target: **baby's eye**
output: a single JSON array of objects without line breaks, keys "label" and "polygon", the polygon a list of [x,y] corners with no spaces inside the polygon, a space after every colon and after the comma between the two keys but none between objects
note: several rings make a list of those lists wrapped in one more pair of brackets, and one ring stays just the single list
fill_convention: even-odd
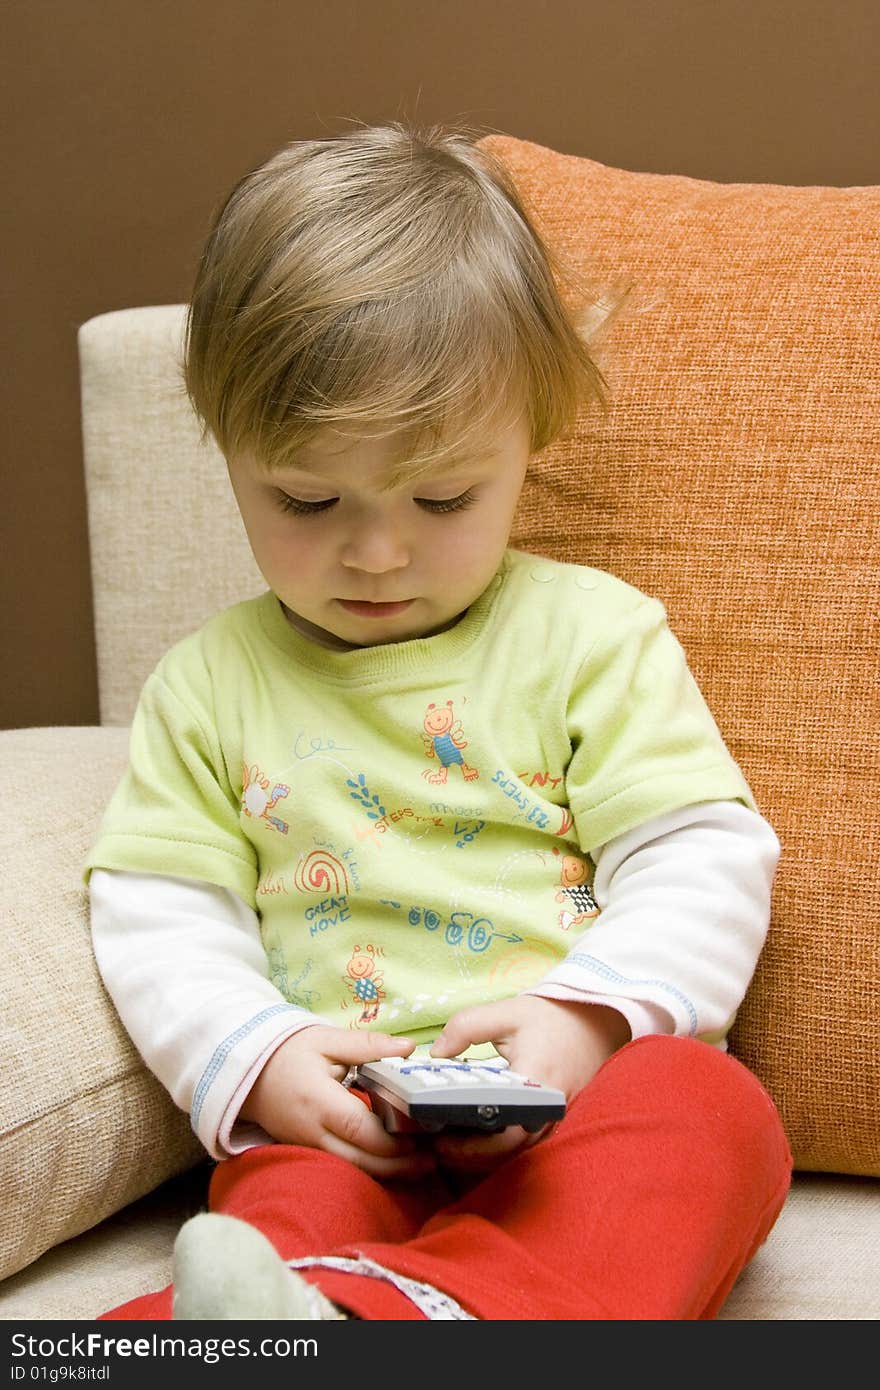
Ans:
[{"label": "baby's eye", "polygon": [[325,511],[333,506],[339,499],[334,497],[313,501],[297,498],[281,491],[278,495],[278,502],[283,511],[299,516],[306,516],[316,514]]},{"label": "baby's eye", "polygon": [[415,498],[417,505],[430,512],[440,514],[455,512],[466,509],[476,501],[476,493],[472,487],[464,492],[454,497],[445,499]]}]

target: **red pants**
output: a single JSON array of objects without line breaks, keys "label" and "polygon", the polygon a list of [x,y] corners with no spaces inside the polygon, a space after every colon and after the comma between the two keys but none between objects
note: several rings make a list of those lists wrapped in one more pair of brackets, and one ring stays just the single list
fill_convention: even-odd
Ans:
[{"label": "red pants", "polygon": [[[683,1320],[714,1318],[743,1267],[768,1235],[788,1191],[792,1164],[788,1145],[772,1101],[755,1077],[735,1059],[705,1044],[681,1038],[650,1037],[631,1042],[611,1058],[571,1105],[565,1117],[542,1142],[509,1158],[457,1197],[440,1177],[425,1183],[379,1182],[341,1158],[300,1146],[266,1145],[219,1164],[210,1184],[209,1209],[241,1218],[262,1230],[284,1257],[358,1254],[451,1295],[470,1313],[484,1320]],[[333,1301],[363,1320],[410,1320],[423,1316],[404,1294],[382,1278],[310,1267],[304,1273]],[[169,1319],[171,1288],[133,1300],[103,1316],[109,1319]]]}]

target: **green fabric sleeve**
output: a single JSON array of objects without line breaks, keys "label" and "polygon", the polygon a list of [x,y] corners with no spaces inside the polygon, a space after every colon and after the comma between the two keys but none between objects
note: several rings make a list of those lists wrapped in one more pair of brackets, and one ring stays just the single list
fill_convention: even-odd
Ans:
[{"label": "green fabric sleeve", "polygon": [[735,799],[755,809],[751,791],[727,748],[691,673],[681,646],[668,627],[663,605],[650,598],[634,603],[621,603],[620,611],[606,624],[580,669],[569,700],[568,725],[573,751],[567,779],[570,805],[581,846],[591,850],[654,816],[700,801]]},{"label": "green fabric sleeve", "polygon": [[206,676],[199,682],[199,664],[190,648],[188,665],[174,652],[146,682],[132,726],[129,765],[106,810],[98,837],[86,861],[85,876],[94,868],[142,871],[202,879],[234,891],[253,907],[257,877],[256,854],[239,825],[240,797],[230,778],[240,776],[238,768],[228,769],[210,715],[210,686]]}]

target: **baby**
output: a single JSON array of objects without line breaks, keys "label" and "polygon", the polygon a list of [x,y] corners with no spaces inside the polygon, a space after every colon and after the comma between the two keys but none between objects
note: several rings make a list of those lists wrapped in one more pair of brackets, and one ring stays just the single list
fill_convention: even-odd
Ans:
[{"label": "baby", "polygon": [[[107,1318],[670,1319],[712,1317],[777,1216],[789,1185],[790,1153],[770,1097],[724,1045],[765,939],[778,843],[720,736],[658,602],[609,574],[509,549],[512,522],[530,460],[600,398],[602,381],[544,244],[503,167],[467,135],[395,124],[289,145],[239,182],[214,221],[190,296],[185,379],[196,414],[219,445],[266,593],[223,612],[169,651],[145,685],[132,729],[130,762],[88,860],[94,947],[103,978],[131,1038],[215,1159],[206,1212],[187,1222],[176,1241],[173,1286],[106,1313]],[[419,1049],[438,1057],[502,1055],[514,1070],[565,1092],[567,1115],[543,1131],[389,1133],[350,1078],[356,1064]]]}]

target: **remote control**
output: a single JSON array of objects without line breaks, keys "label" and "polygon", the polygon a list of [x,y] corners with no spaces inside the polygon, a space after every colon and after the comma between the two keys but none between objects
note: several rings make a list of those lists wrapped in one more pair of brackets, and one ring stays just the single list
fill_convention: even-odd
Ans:
[{"label": "remote control", "polygon": [[514,1124],[533,1132],[563,1117],[566,1105],[564,1092],[545,1086],[511,1070],[505,1059],[495,1057],[483,1060],[442,1059],[420,1055],[407,1058],[390,1057],[358,1066],[352,1085],[370,1094],[374,1109],[390,1132],[421,1130],[436,1131],[448,1126],[493,1132]]}]

